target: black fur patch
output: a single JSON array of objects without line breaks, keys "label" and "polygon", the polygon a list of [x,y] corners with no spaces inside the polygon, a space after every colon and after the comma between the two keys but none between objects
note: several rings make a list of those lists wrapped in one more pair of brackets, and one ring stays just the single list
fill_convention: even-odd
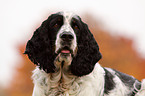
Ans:
[{"label": "black fur patch", "polygon": [[72,73],[77,76],[81,76],[86,75],[92,72],[96,63],[101,59],[101,56],[102,58],[100,51],[99,53],[99,48],[97,43],[89,29],[87,25],[88,24],[83,23],[80,18],[78,17],[80,20],[76,20],[77,25],[79,29],[78,30],[74,30],[77,36],[77,41],[78,47],[77,45],[78,49],[77,54],[73,59],[70,67]]},{"label": "black fur patch", "polygon": [[[52,15],[48,17],[48,19],[44,21],[41,25],[34,33],[32,37],[28,42],[26,46],[25,54],[27,54],[30,60],[35,64],[39,66],[39,68],[44,70],[45,72],[50,73],[54,72],[55,68],[54,61],[56,57],[57,54],[55,54],[55,43],[56,35],[60,27],[62,26],[63,22],[63,16],[58,14],[52,14]],[[54,25],[56,24],[57,26]]]},{"label": "black fur patch", "polygon": [[105,94],[109,94],[109,91],[113,90],[115,87],[115,82],[113,80],[114,76],[106,69],[104,67],[105,75],[105,81],[104,92]]}]

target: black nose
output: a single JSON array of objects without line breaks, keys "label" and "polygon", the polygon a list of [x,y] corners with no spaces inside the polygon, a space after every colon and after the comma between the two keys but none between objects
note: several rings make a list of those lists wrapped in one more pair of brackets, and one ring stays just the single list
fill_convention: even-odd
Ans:
[{"label": "black nose", "polygon": [[72,33],[65,32],[61,34],[60,37],[62,40],[66,41],[70,41],[74,39],[74,38]]}]

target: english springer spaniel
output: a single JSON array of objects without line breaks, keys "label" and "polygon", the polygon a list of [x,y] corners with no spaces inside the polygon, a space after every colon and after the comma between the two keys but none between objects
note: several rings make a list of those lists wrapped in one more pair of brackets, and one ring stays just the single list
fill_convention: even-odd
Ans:
[{"label": "english springer spaniel", "polygon": [[34,84],[33,96],[145,96],[145,79],[141,82],[133,77],[110,68],[105,68],[100,66],[98,62],[102,57],[97,43],[94,38],[87,25],[83,22],[82,22],[81,18],[73,13],[69,12],[59,12],[48,17],[48,19],[44,21],[40,27],[34,32],[34,34],[27,44],[25,54],[27,54],[29,58],[33,63],[37,65],[36,69],[33,72],[33,76],[32,76]]}]

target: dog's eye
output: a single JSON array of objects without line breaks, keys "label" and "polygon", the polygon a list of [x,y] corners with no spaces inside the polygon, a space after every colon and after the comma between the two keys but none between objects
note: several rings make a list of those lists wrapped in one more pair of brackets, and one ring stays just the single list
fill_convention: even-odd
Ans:
[{"label": "dog's eye", "polygon": [[79,27],[76,21],[74,19],[71,24],[72,24],[72,28],[76,30],[80,29],[79,28]]},{"label": "dog's eye", "polygon": [[57,20],[53,25],[54,28],[59,28],[62,24],[63,23],[61,19],[62,18],[58,18]]},{"label": "dog's eye", "polygon": [[74,29],[78,29],[80,28],[76,25],[74,25]]},{"label": "dog's eye", "polygon": [[52,26],[55,28],[59,27],[58,23],[56,23]]}]

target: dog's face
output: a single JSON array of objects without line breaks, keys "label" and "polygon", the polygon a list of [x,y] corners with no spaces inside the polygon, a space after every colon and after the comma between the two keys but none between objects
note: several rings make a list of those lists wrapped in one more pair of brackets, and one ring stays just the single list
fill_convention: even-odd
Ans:
[{"label": "dog's face", "polygon": [[58,12],[60,13],[53,14],[46,20],[42,23],[42,24],[34,33],[34,34],[27,44],[25,53],[28,54],[29,59],[35,64],[39,66],[39,68],[42,68],[45,72],[50,73],[51,73],[55,72],[58,67],[67,67],[67,68],[72,74],[77,76],[81,76],[89,74],[93,70],[94,66],[101,58],[101,54],[100,54],[98,45],[95,40],[93,36],[89,30],[87,25],[86,24],[82,22],[80,17],[72,13],[68,12]]},{"label": "dog's face", "polygon": [[57,23],[53,26],[59,27],[57,26],[60,26],[58,31],[56,35],[55,44],[55,53],[58,54],[58,58],[60,62],[64,61],[66,61],[64,62],[69,61],[70,63],[71,59],[72,58],[76,55],[77,49],[77,40],[76,33],[79,29],[78,30],[78,25],[75,23],[77,19],[80,19],[77,16],[72,13],[59,13],[59,15],[63,18],[58,18],[57,21],[62,22],[61,24]]}]

